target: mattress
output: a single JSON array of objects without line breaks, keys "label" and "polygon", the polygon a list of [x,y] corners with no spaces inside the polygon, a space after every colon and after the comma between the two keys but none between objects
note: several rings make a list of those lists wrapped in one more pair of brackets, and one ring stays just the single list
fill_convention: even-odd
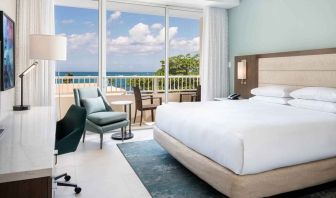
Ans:
[{"label": "mattress", "polygon": [[234,172],[239,175],[255,174],[283,167],[291,166],[319,160],[331,158],[336,156],[336,115],[334,114],[302,109],[285,105],[249,101],[245,100],[233,101],[223,101],[195,103],[171,103],[157,107],[156,124],[158,128],[164,131],[190,148]]}]

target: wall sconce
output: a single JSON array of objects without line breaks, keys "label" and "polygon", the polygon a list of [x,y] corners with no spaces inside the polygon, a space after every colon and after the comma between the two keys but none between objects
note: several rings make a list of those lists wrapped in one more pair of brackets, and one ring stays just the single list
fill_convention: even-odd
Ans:
[{"label": "wall sconce", "polygon": [[246,84],[247,74],[247,66],[246,62],[247,64],[246,60],[241,60],[243,61],[238,62],[237,73],[237,79],[241,80],[241,84]]}]

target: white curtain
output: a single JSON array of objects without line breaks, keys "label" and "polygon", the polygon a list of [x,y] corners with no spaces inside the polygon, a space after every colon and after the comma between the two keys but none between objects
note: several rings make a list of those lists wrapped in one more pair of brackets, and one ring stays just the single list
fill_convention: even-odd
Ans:
[{"label": "white curtain", "polygon": [[[55,26],[54,19],[54,4],[53,0],[17,0],[17,9],[16,32],[16,77],[32,64],[33,60],[30,60],[29,55],[29,34],[48,34],[53,35]],[[39,63],[35,69],[25,76],[23,85],[24,87],[24,104],[45,106],[46,105],[54,105],[55,101],[55,61],[38,61]],[[19,78],[16,78],[16,103],[20,104],[20,90],[21,90]]]},{"label": "white curtain", "polygon": [[203,27],[202,36],[201,59],[201,69],[202,101],[207,101],[212,100],[216,97],[222,97],[227,96],[229,91],[228,64],[228,15],[226,9],[218,8],[209,8],[204,9]]}]

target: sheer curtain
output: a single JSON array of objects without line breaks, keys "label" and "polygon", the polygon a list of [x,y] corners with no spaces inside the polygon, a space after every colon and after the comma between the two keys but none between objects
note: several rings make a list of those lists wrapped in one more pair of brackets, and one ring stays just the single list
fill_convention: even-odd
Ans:
[{"label": "sheer curtain", "polygon": [[201,60],[201,69],[202,101],[207,101],[212,100],[216,97],[223,97],[228,95],[229,89],[228,66],[228,15],[226,9],[218,8],[209,8],[204,9],[203,28],[202,37]]},{"label": "sheer curtain", "polygon": [[[29,55],[29,34],[54,34],[54,29],[55,25],[54,20],[54,4],[53,0],[17,0],[16,38],[16,76],[23,72],[26,68],[32,64],[33,60],[30,60]],[[39,65],[32,71],[24,77],[24,103],[31,105],[54,105],[55,101],[55,61],[38,61]],[[16,103],[19,104],[21,87],[18,78],[16,78]]]}]

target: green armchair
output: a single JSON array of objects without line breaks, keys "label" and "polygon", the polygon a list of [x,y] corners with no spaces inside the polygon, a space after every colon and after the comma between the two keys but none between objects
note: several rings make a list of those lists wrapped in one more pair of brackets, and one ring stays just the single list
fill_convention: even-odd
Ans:
[{"label": "green armchair", "polygon": [[[76,151],[77,148],[85,128],[86,112],[85,108],[78,107],[74,105],[72,105],[62,120],[58,121],[56,125],[56,131],[55,150],[57,150],[56,157],[57,160],[57,155],[63,154]],[[57,186],[61,186],[74,187],[77,194],[81,192],[81,188],[75,184],[64,182],[57,182]],[[68,181],[72,178],[66,173],[57,176],[53,179],[57,180],[64,177],[65,181]]]},{"label": "green armchair", "polygon": [[[116,112],[111,108],[106,99],[102,94],[99,88],[93,87],[74,89],[75,104],[78,106],[84,107],[83,100],[84,99],[101,97],[105,106],[104,110],[97,112],[92,113],[88,113],[86,121],[86,130],[89,131],[100,134],[100,149],[102,149],[103,141],[103,134],[119,128],[121,129],[121,134],[123,135],[129,122],[127,118],[127,113],[123,112]],[[83,134],[83,143],[85,140],[85,131]]]}]

